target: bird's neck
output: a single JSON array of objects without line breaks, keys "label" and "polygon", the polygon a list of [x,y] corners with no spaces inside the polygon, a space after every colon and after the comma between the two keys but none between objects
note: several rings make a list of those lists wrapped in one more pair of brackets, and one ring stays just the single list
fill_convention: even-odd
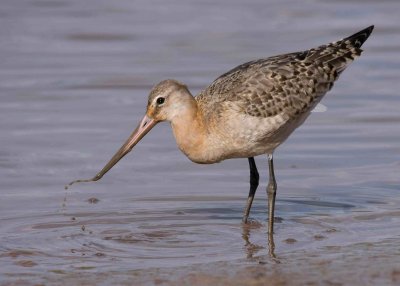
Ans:
[{"label": "bird's neck", "polygon": [[202,115],[198,108],[196,100],[192,100],[187,104],[186,108],[180,110],[179,115],[175,116],[171,121],[171,124],[176,141],[179,148],[189,159],[193,161],[198,163],[202,163],[203,159],[202,159],[205,148],[205,143],[207,136],[207,132],[204,124]]}]

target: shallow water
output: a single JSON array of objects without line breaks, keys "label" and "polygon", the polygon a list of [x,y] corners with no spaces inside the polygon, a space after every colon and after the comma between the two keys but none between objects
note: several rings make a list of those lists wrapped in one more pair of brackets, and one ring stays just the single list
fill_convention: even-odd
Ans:
[{"label": "shallow water", "polygon": [[[268,281],[274,284],[400,284],[400,186],[400,119],[399,110],[400,32],[398,17],[400,5],[397,1],[309,1],[299,6],[297,1],[230,1],[225,3],[174,1],[167,5],[160,1],[18,1],[4,0],[0,8],[0,126],[1,130],[0,171],[0,284],[95,284],[224,285],[263,285]],[[148,134],[137,147],[99,182],[77,185],[65,192],[64,185],[74,179],[96,175],[134,128],[145,111],[148,92],[152,85],[165,78],[175,78],[186,83],[195,94],[219,75],[245,61],[309,48],[347,36],[373,23],[377,27],[364,46],[365,52],[343,75],[322,103],[327,107],[326,112],[314,113],[275,153],[275,164],[278,187],[275,239],[277,260],[268,257],[266,235],[266,158],[256,158],[262,181],[251,214],[251,225],[241,225],[241,217],[248,191],[248,160],[231,160],[213,165],[195,165],[177,150],[169,125],[161,124]]]}]

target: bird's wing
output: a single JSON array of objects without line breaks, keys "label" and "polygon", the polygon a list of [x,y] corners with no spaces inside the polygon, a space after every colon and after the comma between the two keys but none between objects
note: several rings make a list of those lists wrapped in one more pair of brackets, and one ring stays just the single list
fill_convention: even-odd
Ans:
[{"label": "bird's wing", "polygon": [[239,112],[258,117],[269,117],[284,113],[291,117],[309,110],[315,106],[326,92],[330,90],[339,75],[362,51],[360,47],[373,30],[372,26],[351,36],[336,42],[305,51],[277,56],[245,63],[220,76],[207,88],[198,95],[196,99],[206,112],[227,104],[234,107]]}]

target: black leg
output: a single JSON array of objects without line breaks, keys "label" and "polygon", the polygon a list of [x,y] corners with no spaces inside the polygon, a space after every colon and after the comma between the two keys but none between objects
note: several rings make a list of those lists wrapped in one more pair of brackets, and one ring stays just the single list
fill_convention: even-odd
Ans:
[{"label": "black leg", "polygon": [[252,204],[257,188],[259,184],[259,174],[253,157],[248,158],[248,159],[250,170],[250,189],[248,197],[246,206],[244,212],[243,219],[241,220],[245,223],[246,223],[249,215]]},{"label": "black leg", "polygon": [[268,203],[268,216],[269,214],[268,221],[268,232],[271,236],[273,234],[274,218],[275,201],[277,186],[274,173],[273,156],[272,154],[268,154],[269,175],[269,182],[267,187]]}]

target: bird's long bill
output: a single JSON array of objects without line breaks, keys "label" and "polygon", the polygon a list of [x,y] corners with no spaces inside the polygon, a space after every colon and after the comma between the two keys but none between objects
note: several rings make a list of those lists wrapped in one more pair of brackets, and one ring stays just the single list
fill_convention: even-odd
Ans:
[{"label": "bird's long bill", "polygon": [[154,126],[157,122],[153,119],[152,119],[145,115],[137,127],[126,141],[103,168],[103,169],[92,178],[91,179],[77,180],[73,181],[66,186],[66,188],[71,185],[78,182],[89,182],[96,181],[100,179],[118,162],[128,153],[132,150],[132,149]]}]

